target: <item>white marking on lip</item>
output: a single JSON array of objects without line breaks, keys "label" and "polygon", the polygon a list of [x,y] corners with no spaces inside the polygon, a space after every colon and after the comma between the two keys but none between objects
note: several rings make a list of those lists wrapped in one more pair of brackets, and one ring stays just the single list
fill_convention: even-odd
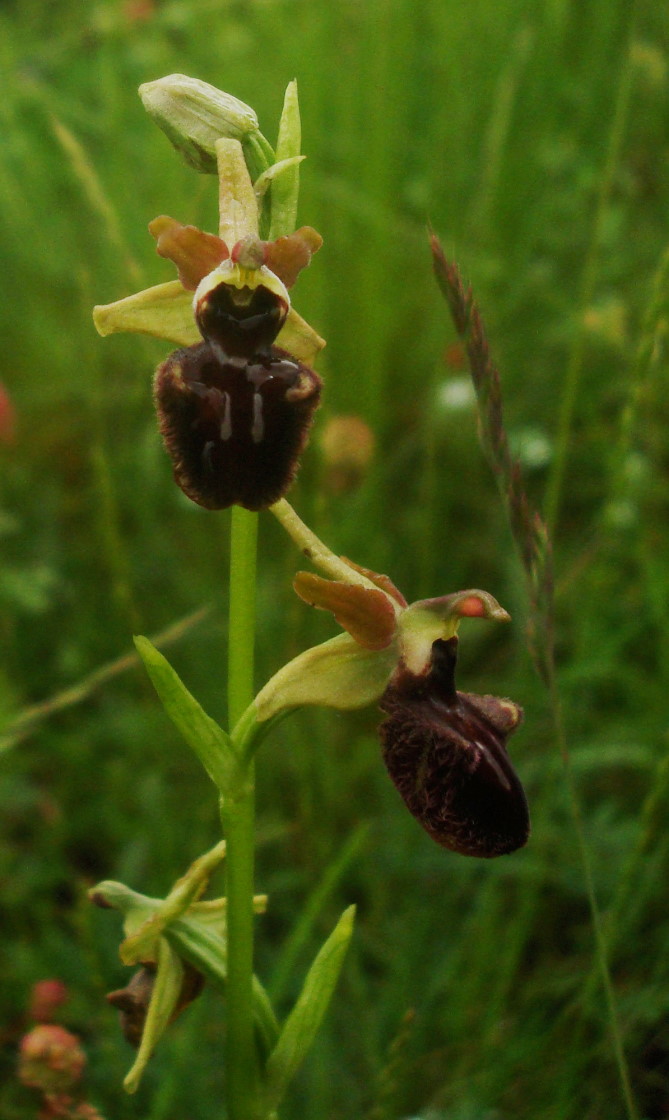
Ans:
[{"label": "white marking on lip", "polygon": [[496,774],[499,779],[502,786],[507,790],[511,790],[511,784],[508,778],[495,758],[491,750],[484,744],[475,739],[474,746],[480,749],[485,758],[487,763]]},{"label": "white marking on lip", "polygon": [[262,412],[262,399],[259,393],[255,392],[253,396],[253,420],[251,434],[253,442],[257,444],[262,441],[264,434],[264,424]]},{"label": "white marking on lip", "polygon": [[231,438],[232,432],[231,407],[231,400],[230,395],[227,391],[223,391],[222,396],[224,400],[224,412],[223,419],[220,425],[220,437],[222,441],[226,441]]}]

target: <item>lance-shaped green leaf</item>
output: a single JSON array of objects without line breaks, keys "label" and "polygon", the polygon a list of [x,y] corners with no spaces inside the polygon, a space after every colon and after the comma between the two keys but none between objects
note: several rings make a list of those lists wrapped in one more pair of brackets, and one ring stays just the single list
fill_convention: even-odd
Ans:
[{"label": "lance-shaped green leaf", "polygon": [[145,637],[136,637],[135,645],[159,696],[167,714],[196,754],[214,783],[222,793],[230,793],[238,770],[237,761],[229,736],[202,708],[185,686],[167,660]]},{"label": "lance-shaped green leaf", "polygon": [[[296,162],[273,182],[271,192],[271,222],[269,236],[270,240],[292,233],[296,227],[299,187],[299,162]],[[280,121],[276,151],[276,162],[280,163],[300,156],[301,140],[301,126],[297,85],[296,81],[291,81],[286,89],[282,114]]]},{"label": "lance-shaped green leaf", "polygon": [[355,911],[355,906],[350,906],[341,916],[335,928],[318,953],[308,973],[301,992],[294,1007],[283,1026],[278,1040],[267,1062],[265,1070],[265,1100],[268,1113],[277,1108],[312,1044],[330,1002],[352,934]]}]

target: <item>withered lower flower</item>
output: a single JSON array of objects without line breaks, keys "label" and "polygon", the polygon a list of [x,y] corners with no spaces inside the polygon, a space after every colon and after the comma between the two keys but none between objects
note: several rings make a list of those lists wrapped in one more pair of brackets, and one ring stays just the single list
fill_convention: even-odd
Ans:
[{"label": "withered lower flower", "polygon": [[[115,990],[107,995],[107,1001],[118,1010],[122,1033],[133,1048],[139,1049],[155,984],[156,966],[151,961],[140,967],[133,975],[124,989]],[[169,1019],[170,1024],[201,992],[204,985],[204,977],[200,972],[186,962],[182,962],[184,971],[180,992]]]},{"label": "withered lower flower", "polygon": [[463,855],[492,857],[512,852],[525,844],[529,835],[529,815],[523,788],[512,766],[506,748],[506,738],[522,721],[522,710],[510,700],[455,691],[455,674],[458,638],[433,642],[430,663],[424,672],[414,675],[401,662],[379,703],[387,716],[380,728],[383,755],[389,774],[413,816],[437,843]]}]

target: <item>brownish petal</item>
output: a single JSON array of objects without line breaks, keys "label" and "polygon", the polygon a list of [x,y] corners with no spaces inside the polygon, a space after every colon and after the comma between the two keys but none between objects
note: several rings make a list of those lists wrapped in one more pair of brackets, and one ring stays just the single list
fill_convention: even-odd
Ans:
[{"label": "brownish petal", "polygon": [[267,243],[265,253],[265,263],[283,282],[287,288],[293,286],[301,270],[309,265],[312,256],[323,244],[322,238],[313,227],[305,226],[288,236],[281,237],[274,241]]},{"label": "brownish petal", "polygon": [[346,557],[341,557],[342,560],[355,570],[366,577],[378,587],[398,603],[401,607],[406,608],[408,604],[404,596],[394,584],[388,575],[377,573],[369,569],[362,567]]},{"label": "brownish petal", "polygon": [[376,651],[384,649],[390,645],[394,637],[396,626],[395,612],[389,598],[383,591],[370,589],[337,581],[327,580],[313,573],[297,572],[293,584],[296,593],[310,605],[332,612],[337,622],[365,649]]},{"label": "brownish petal", "polygon": [[[126,988],[109,993],[106,997],[107,1001],[119,1011],[121,1030],[127,1041],[136,1049],[140,1046],[155,983],[156,967],[152,964],[145,964],[140,967],[130,979]],[[171,1023],[201,992],[204,985],[204,976],[191,965],[182,961],[184,972],[180,994],[169,1019]]]},{"label": "brownish petal", "polygon": [[191,225],[184,225],[169,216],[161,215],[149,223],[149,231],[156,241],[156,248],[159,255],[172,261],[177,266],[179,279],[185,289],[194,291],[202,279],[215,269],[220,263],[229,257],[229,252],[225,242],[215,235],[202,231]]}]

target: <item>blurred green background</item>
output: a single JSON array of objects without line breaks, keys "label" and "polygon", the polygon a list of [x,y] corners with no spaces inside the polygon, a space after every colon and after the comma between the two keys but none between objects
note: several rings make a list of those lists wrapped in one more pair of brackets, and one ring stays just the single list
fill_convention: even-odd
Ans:
[{"label": "blurred green background", "polygon": [[[431,272],[425,227],[430,222],[475,288],[502,375],[509,435],[536,504],[553,495],[560,687],[574,776],[609,950],[622,1036],[639,1118],[669,1116],[669,871],[667,731],[669,574],[667,348],[669,205],[669,15],[657,0],[245,0],[5,0],[0,7],[0,223],[2,229],[0,411],[0,707],[6,720],[0,763],[2,1117],[34,1117],[37,1101],[13,1077],[32,982],[59,976],[72,992],[62,1020],[82,1037],[88,1053],[87,1093],[109,1120],[212,1120],[221,1116],[223,1007],[208,990],[164,1040],[135,1099],[120,1088],[132,1055],[103,996],[128,978],[117,957],[119,923],[86,903],[86,888],[106,877],[158,895],[218,836],[215,796],[134,662],[126,663],[135,631],[153,636],[186,618],[167,655],[213,716],[224,720],[228,516],[196,509],[173,485],[151,411],[151,372],[168,348],[142,337],[97,338],[89,308],[173,276],[146,233],[147,222],[161,212],[215,230],[216,182],[185,167],[141,109],[136,86],[175,70],[208,80],[252,104],[273,142],[286,83],[298,78],[304,134],[300,220],[321,231],[325,246],[295,290],[296,307],[329,342],[319,364],[327,389],[292,502],[334,549],[394,578],[410,600],[472,586],[490,590],[514,615],[510,628],[473,623],[462,630],[460,688],[510,695],[526,708],[526,722],[510,746],[532,805],[534,832],[526,850],[488,864],[439,850],[406,813],[380,762],[375,713],[303,713],[284,723],[263,749],[259,771],[258,888],[270,894],[269,913],[258,921],[258,970],[285,1013],[319,942],[348,902],[358,903],[358,928],[330,1014],[284,1113],[295,1120],[389,1120],[416,1115],[433,1120],[612,1120],[632,1115],[623,1100],[595,952],[582,863],[549,706],[525,648],[525,584],[494,482],[477,443],[475,414],[460,353]],[[262,519],[257,684],[296,651],[335,632],[331,620],[307,611],[289,588],[298,557],[266,516]],[[339,415],[356,415],[373,433],[377,451],[368,467],[344,486],[328,458],[322,432]],[[314,916],[291,938],[307,904]]]}]

